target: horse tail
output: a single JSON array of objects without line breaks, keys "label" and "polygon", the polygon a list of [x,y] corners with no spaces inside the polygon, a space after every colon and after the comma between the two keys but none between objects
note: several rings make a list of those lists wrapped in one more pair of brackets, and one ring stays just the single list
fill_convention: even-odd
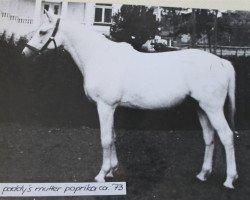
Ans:
[{"label": "horse tail", "polygon": [[226,65],[228,69],[229,73],[229,77],[228,90],[227,95],[228,99],[227,112],[228,117],[228,122],[232,131],[235,131],[235,125],[234,120],[236,108],[235,107],[235,71],[233,66],[230,61],[224,60],[224,65]]}]

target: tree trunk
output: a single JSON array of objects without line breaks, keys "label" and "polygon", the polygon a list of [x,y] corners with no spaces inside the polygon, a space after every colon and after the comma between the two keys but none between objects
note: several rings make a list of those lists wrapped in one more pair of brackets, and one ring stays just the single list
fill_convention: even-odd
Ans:
[{"label": "tree trunk", "polygon": [[196,45],[196,10],[194,9],[192,9],[192,27],[191,42],[191,46],[193,49]]},{"label": "tree trunk", "polygon": [[207,34],[208,42],[209,52],[211,53],[212,52],[211,47],[211,37],[210,33]]},{"label": "tree trunk", "polygon": [[217,45],[218,41],[217,43],[218,31],[218,19],[217,18],[218,10],[215,11],[214,24],[214,54],[217,54]]}]

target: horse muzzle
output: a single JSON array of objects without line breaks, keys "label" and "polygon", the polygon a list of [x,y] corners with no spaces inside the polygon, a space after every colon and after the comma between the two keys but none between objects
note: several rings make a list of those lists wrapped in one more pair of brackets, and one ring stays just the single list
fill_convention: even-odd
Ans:
[{"label": "horse muzzle", "polygon": [[30,58],[34,56],[35,56],[35,52],[31,51],[29,48],[25,47],[22,52],[21,55],[22,53],[22,57],[26,58]]}]

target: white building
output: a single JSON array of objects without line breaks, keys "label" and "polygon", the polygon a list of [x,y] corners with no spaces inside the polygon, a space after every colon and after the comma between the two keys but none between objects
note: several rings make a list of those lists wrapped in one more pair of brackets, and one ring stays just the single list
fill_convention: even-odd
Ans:
[{"label": "white building", "polygon": [[7,30],[7,35],[11,35],[13,32],[17,37],[24,36],[36,29],[42,21],[44,16],[44,9],[52,9],[55,15],[60,15],[64,18],[72,19],[81,23],[85,25],[89,25],[93,26],[95,30],[104,33],[108,34],[112,20],[112,15],[117,12],[121,6],[120,4],[101,4],[77,2],[64,0],[65,1],[36,0],[0,0],[0,34]]}]

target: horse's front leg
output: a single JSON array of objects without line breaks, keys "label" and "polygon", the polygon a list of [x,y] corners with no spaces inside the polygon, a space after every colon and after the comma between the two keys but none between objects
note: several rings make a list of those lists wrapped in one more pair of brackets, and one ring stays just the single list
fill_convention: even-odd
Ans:
[{"label": "horse's front leg", "polygon": [[96,175],[95,180],[98,182],[105,182],[105,176],[110,172],[111,168],[111,148],[114,143],[113,137],[112,134],[114,120],[114,116],[115,106],[111,106],[107,104],[102,102],[98,102],[97,105],[98,112],[100,124],[101,137],[101,141],[103,152],[103,159],[101,169],[97,176]]}]

